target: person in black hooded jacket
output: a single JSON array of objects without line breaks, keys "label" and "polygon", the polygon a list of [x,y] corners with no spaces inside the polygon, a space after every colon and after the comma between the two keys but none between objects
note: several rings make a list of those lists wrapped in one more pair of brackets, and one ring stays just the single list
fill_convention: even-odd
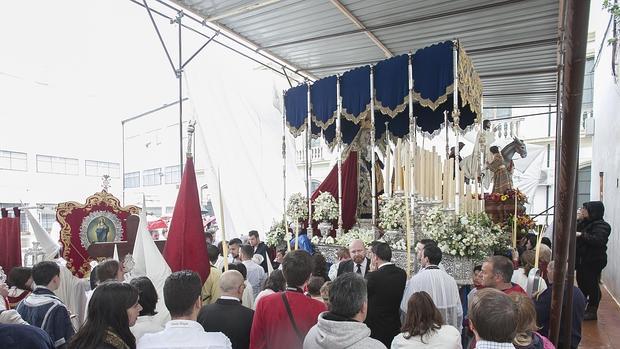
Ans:
[{"label": "person in black hooded jacket", "polygon": [[584,203],[577,216],[576,264],[575,267],[578,286],[588,301],[586,312],[584,316],[584,320],[597,320],[597,311],[601,297],[601,292],[599,284],[602,270],[607,264],[607,244],[611,230],[610,225],[603,220],[604,212],[604,204],[598,200]]}]

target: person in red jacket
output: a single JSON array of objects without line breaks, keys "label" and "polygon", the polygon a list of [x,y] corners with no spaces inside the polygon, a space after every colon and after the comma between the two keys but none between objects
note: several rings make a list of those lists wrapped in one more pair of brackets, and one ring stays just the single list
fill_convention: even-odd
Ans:
[{"label": "person in red jacket", "polygon": [[302,349],[304,339],[307,333],[317,322],[319,314],[327,310],[324,303],[304,295],[303,290],[309,279],[313,268],[311,255],[303,250],[297,250],[289,253],[285,256],[283,263],[283,272],[287,287],[284,292],[280,292],[263,297],[257,305],[250,335],[250,349]]}]

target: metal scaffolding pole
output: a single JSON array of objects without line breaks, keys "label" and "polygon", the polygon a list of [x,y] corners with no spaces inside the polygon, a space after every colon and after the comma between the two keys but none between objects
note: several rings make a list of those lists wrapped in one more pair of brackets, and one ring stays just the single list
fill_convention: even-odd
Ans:
[{"label": "metal scaffolding pole", "polygon": [[[287,191],[286,178],[287,180],[286,173],[286,114],[284,101],[284,97],[285,91],[282,91],[282,99],[281,103],[282,109],[282,153],[283,164],[282,168],[283,174],[283,222],[285,231],[288,231],[287,216],[287,212],[286,214],[287,209],[286,196]],[[287,245],[291,245],[287,241]]]},{"label": "metal scaffolding pole", "polygon": [[458,48],[459,42],[455,39],[453,42],[453,72],[454,76],[453,107],[452,115],[453,119],[453,124],[455,135],[454,167],[455,171],[454,175],[456,184],[455,189],[455,213],[460,214],[460,203],[462,194],[461,192],[462,184],[460,178],[459,147],[460,133],[459,120],[460,112],[458,102],[458,86],[459,82],[458,75]]},{"label": "metal scaffolding pole", "polygon": [[550,338],[557,347],[559,341],[562,307],[564,303],[564,290],[566,286],[571,287],[566,281],[568,259],[571,240],[576,238],[574,232],[570,230],[574,223],[576,213],[574,209],[576,197],[575,185],[577,178],[580,122],[585,64],[585,57],[587,42],[590,0],[566,0],[563,20],[565,40],[563,40],[564,55],[563,76],[563,83],[561,87],[561,97],[562,119],[561,133],[559,178],[556,183],[556,191],[558,200],[556,204],[557,211],[554,220],[554,227],[556,234],[555,256],[556,261],[556,273],[558,277],[553,283],[551,309]]},{"label": "metal scaffolding pole", "polygon": [[372,209],[372,227],[374,233],[376,224],[376,184],[375,161],[375,109],[374,78],[374,67],[371,67],[370,78],[370,87],[371,109],[371,149],[370,153],[371,163],[371,187]]},{"label": "metal scaffolding pole", "polygon": [[307,189],[308,211],[308,222],[307,233],[310,238],[312,235],[312,207],[311,198],[312,165],[311,142],[312,138],[311,121],[311,100],[310,85],[311,84],[307,83],[307,128],[306,133],[307,137],[306,142],[306,152],[307,174]]},{"label": "metal scaffolding pole", "polygon": [[337,149],[338,155],[338,208],[339,212],[338,217],[338,225],[337,236],[341,236],[343,232],[342,207],[342,142],[341,127],[341,123],[342,101],[340,97],[340,75],[338,75],[337,80],[337,103],[336,136],[338,151]]}]

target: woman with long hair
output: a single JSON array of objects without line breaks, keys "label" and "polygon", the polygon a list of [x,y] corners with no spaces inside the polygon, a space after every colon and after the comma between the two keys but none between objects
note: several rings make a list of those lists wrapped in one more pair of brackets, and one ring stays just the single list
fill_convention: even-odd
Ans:
[{"label": "woman with long hair", "polygon": [[[520,268],[514,271],[511,282],[515,283],[522,287],[525,291],[527,288],[529,272],[533,269],[535,265],[536,253],[534,250],[527,250],[521,255],[520,262]],[[547,287],[546,282],[541,278],[538,286],[538,290],[533,291],[536,293],[539,292],[543,292]]]},{"label": "woman with long hair", "polygon": [[555,348],[551,342],[547,338],[536,332],[539,329],[536,323],[537,315],[535,307],[531,299],[526,295],[519,293],[513,293],[510,296],[517,306],[517,324],[516,335],[513,341],[513,345],[518,349],[546,349]]},{"label": "woman with long hair", "polygon": [[101,349],[136,349],[136,341],[129,327],[134,325],[142,308],[139,303],[139,296],[138,289],[130,284],[113,281],[108,281],[98,285],[89,301],[87,320],[80,330],[73,336],[69,344],[70,349],[86,348]]},{"label": "woman with long hair", "polygon": [[417,348],[458,349],[462,349],[460,333],[455,327],[446,324],[439,311],[428,293],[422,291],[413,293],[408,301],[407,314],[403,325],[401,329],[401,333],[394,337],[391,346],[392,349],[408,348],[409,349]]}]

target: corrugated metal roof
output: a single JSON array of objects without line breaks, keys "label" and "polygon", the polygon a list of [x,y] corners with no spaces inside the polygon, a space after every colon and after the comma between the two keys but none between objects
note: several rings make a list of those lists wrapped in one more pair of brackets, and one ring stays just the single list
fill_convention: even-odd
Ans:
[{"label": "corrugated metal roof", "polygon": [[[341,4],[384,44],[393,55],[416,50],[437,42],[458,38],[471,57],[484,85],[484,101],[487,106],[501,105],[556,104],[558,25],[559,2],[554,0],[361,0],[340,0]],[[373,63],[386,58],[382,50],[329,0],[232,0],[172,0],[179,5],[205,18],[217,18],[213,23],[225,28],[248,40],[261,49],[285,61],[300,70],[318,78],[345,71],[359,65]]]}]

